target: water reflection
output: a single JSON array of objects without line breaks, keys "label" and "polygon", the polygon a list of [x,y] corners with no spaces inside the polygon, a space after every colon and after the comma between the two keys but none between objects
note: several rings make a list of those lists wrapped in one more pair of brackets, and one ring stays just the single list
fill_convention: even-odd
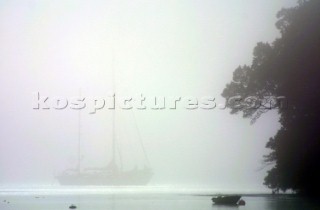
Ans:
[{"label": "water reflection", "polygon": [[[214,210],[286,210],[299,210],[310,209],[315,210],[320,209],[320,206],[307,200],[299,198],[291,197],[254,196],[244,196],[243,198],[246,202],[246,206],[233,206],[213,205],[210,196],[173,195],[137,195],[133,194],[131,195],[80,195],[74,196],[70,195],[50,196],[30,196],[22,195],[0,196],[0,210],[42,210],[52,210],[68,209],[71,204],[75,204],[79,209],[86,210],[142,210],[140,209],[149,210]],[[1,202],[5,200],[11,203]]]},{"label": "water reflection", "polygon": [[239,206],[235,205],[228,206],[226,205],[220,205],[212,204],[213,209],[218,210],[227,210],[232,209],[230,210],[239,209]]},{"label": "water reflection", "polygon": [[280,197],[275,197],[269,196],[271,197],[265,197],[265,201],[266,209],[279,210],[288,209],[293,210],[312,209],[320,209],[319,205],[318,204],[313,202],[310,200],[297,197],[287,196]]}]

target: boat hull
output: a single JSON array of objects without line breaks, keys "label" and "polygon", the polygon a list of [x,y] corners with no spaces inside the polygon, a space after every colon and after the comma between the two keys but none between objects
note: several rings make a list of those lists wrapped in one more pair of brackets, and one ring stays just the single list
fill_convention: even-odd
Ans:
[{"label": "boat hull", "polygon": [[231,195],[229,196],[221,196],[213,197],[212,200],[216,205],[237,205],[241,197],[242,196],[236,195]]}]

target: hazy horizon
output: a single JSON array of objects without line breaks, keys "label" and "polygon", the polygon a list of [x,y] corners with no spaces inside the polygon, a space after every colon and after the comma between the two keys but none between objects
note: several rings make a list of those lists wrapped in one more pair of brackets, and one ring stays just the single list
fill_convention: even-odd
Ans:
[{"label": "hazy horizon", "polygon": [[[67,1],[8,0],[0,2],[0,50],[2,75],[1,79],[2,115],[0,151],[0,189],[42,186],[60,187],[55,176],[70,168],[75,168],[77,163],[77,146],[79,131],[78,111],[68,109],[33,110],[35,91],[44,96],[70,98],[80,94],[89,98],[104,97],[113,92],[120,96],[166,96],[196,97],[213,96],[218,104],[225,102],[220,94],[227,83],[231,81],[233,71],[237,66],[251,63],[253,49],[257,42],[271,42],[280,35],[275,26],[277,12],[282,8],[296,5],[297,0],[267,1],[248,0],[245,5],[241,0],[224,1],[134,1]],[[210,110],[199,109],[187,110],[180,106],[177,110],[118,110],[116,120],[116,136],[122,155],[124,168],[143,167],[143,155],[138,140],[142,140],[154,173],[149,185],[166,188],[216,190],[240,192],[268,192],[263,182],[268,167],[263,168],[263,155],[269,153],[264,144],[279,130],[278,115],[275,110],[263,116],[253,125],[239,115],[230,115],[230,111],[217,108]],[[81,114],[81,163],[83,167],[105,167],[111,158],[110,146],[112,135],[112,110],[103,109],[91,114],[84,110]],[[116,90],[112,89],[114,77]]]}]

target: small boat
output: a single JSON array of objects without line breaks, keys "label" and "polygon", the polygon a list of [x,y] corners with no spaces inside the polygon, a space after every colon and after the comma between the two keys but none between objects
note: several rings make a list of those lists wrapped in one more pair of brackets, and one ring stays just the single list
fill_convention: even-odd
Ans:
[{"label": "small boat", "polygon": [[238,205],[238,203],[241,197],[240,195],[223,195],[221,196],[217,196],[212,198],[212,201],[217,205]]},{"label": "small boat", "polygon": [[76,209],[77,207],[73,204],[69,206],[69,209]]},{"label": "small boat", "polygon": [[246,204],[246,202],[244,200],[240,199],[238,203],[239,206],[245,206]]}]

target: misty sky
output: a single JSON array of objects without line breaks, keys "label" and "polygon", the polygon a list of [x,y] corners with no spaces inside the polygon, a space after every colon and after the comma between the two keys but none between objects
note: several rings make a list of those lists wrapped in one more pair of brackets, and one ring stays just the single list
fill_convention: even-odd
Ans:
[{"label": "misty sky", "polygon": [[[1,97],[0,186],[60,186],[53,176],[77,165],[78,111],[68,109],[62,110],[34,110],[35,91],[44,96],[70,98],[80,94],[88,98],[104,97],[113,92],[113,80],[116,84],[116,95],[133,96],[143,94],[147,97],[158,96],[191,96],[199,98],[206,96],[215,97],[217,104],[225,102],[220,95],[226,84],[231,81],[234,69],[240,65],[251,64],[253,47],[260,41],[270,42],[280,35],[275,27],[277,11],[284,7],[294,6],[297,0],[232,0],[228,1],[214,0],[187,0],[183,1],[155,0],[86,1],[78,0],[2,0],[0,4],[0,41]],[[267,169],[261,170],[263,155],[268,153],[264,146],[279,128],[278,117],[275,111],[263,116],[253,126],[239,115],[230,115],[228,110],[215,109],[209,110],[187,110],[178,104],[178,109],[117,111],[116,117],[116,134],[123,159],[124,168],[142,167],[143,158],[138,139],[143,139],[154,173],[150,186],[169,186],[191,188],[264,191],[263,180]],[[106,165],[110,159],[112,111],[104,108],[91,115],[88,110],[81,111],[81,121],[82,167],[98,167]]]}]

